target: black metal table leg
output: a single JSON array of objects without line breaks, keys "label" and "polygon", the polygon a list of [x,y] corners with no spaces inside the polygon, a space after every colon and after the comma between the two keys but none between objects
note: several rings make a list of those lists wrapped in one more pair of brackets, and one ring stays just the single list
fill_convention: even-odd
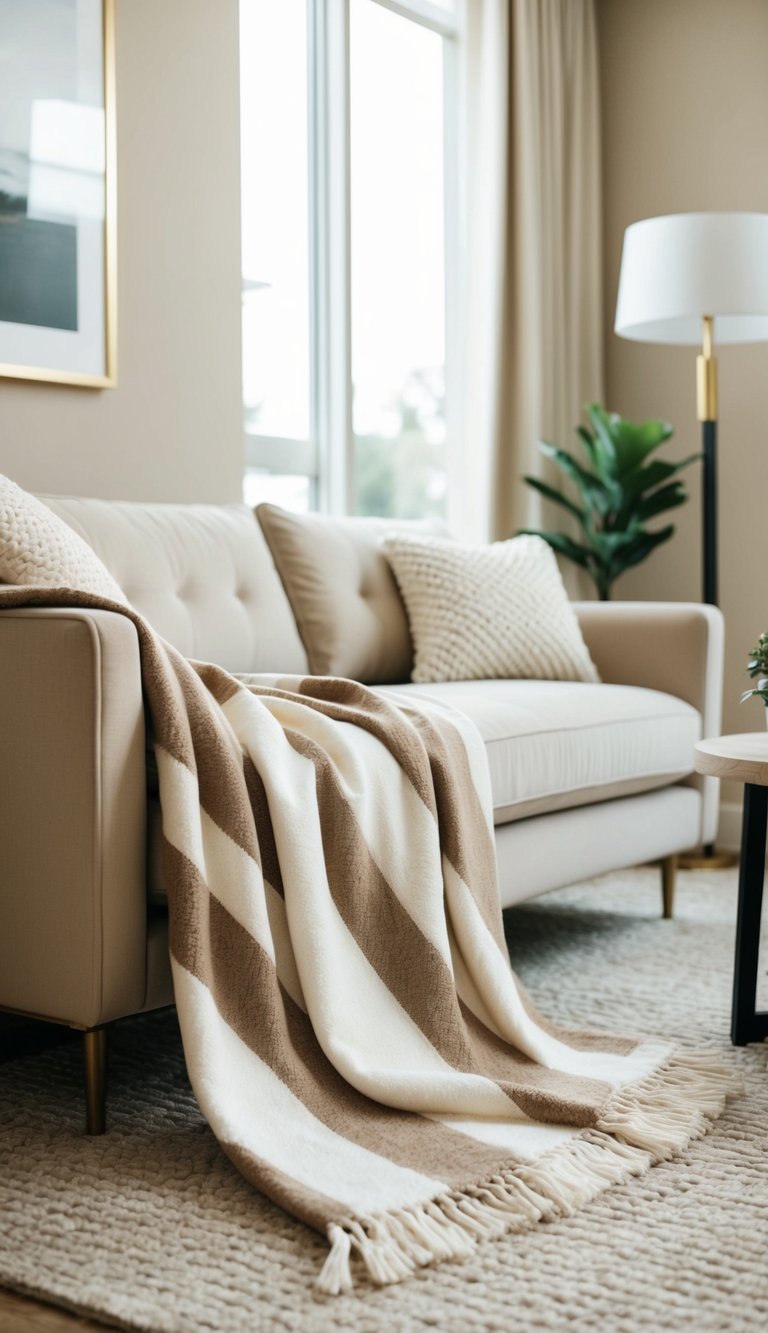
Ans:
[{"label": "black metal table leg", "polygon": [[768,818],[768,787],[745,783],[734,971],[731,1037],[733,1045],[745,1045],[768,1036],[768,1012],[756,1012],[756,995],[763,891],[765,872],[766,833]]}]

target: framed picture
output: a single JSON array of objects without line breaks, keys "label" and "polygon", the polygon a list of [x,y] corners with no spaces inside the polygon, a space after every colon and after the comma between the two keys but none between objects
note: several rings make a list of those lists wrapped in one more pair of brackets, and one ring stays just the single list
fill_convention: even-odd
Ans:
[{"label": "framed picture", "polygon": [[113,0],[0,0],[0,375],[93,387],[111,387],[116,383],[116,222]]}]

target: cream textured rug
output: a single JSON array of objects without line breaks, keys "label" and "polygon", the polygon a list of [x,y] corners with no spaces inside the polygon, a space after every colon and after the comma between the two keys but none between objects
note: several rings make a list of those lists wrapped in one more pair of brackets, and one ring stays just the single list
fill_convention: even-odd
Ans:
[{"label": "cream textured rug", "polygon": [[[109,1134],[101,1140],[83,1138],[79,1051],[77,1044],[0,1067],[0,1281],[124,1327],[155,1330],[390,1329],[608,1329],[753,1330],[768,1323],[768,1079],[765,1045],[731,1053],[747,1077],[747,1096],[731,1104],[709,1134],[675,1159],[602,1194],[574,1216],[486,1243],[465,1261],[418,1271],[407,1284],[375,1290],[363,1287],[329,1302],[309,1294],[325,1246],[322,1239],[253,1192],[223,1155],[191,1098],[173,1014],[122,1024],[113,1035]],[[639,1027],[698,1046],[715,1040],[727,1057],[736,872],[682,874],[676,921],[660,921],[658,872],[636,871],[542,898],[509,914],[507,923],[519,972],[535,998],[556,1020],[623,1030]]]}]

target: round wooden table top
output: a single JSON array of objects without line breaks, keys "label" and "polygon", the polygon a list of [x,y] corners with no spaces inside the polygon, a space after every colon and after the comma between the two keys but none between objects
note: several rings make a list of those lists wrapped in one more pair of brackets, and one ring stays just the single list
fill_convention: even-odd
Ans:
[{"label": "round wooden table top", "polygon": [[768,730],[760,732],[735,734],[702,740],[695,745],[695,767],[698,772],[710,776],[768,786]]}]

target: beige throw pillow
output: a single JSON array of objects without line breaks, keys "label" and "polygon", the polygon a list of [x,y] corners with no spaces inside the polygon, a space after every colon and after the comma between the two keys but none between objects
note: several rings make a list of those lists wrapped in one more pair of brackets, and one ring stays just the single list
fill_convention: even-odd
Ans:
[{"label": "beige throw pillow", "polygon": [[91,548],[62,520],[44,504],[4,476],[0,475],[0,580],[10,584],[52,587],[67,587],[101,596],[126,605],[130,605],[119,586]]},{"label": "beige throw pillow", "polygon": [[[381,549],[382,538],[399,526],[388,519],[325,516],[313,513],[298,515],[264,502],[255,510],[290,602],[307,653],[311,674],[344,676],[366,683],[401,683],[409,679],[412,662],[412,648],[407,616],[391,568]],[[434,531],[433,524],[407,525],[423,532]]]},{"label": "beige throw pillow", "polygon": [[600,679],[585,646],[574,610],[568,600],[552,549],[538,537],[522,536],[480,548],[438,539],[391,535],[382,543],[393,568],[408,612],[415,653],[412,680],[422,682],[493,678],[546,679],[593,681]]}]

